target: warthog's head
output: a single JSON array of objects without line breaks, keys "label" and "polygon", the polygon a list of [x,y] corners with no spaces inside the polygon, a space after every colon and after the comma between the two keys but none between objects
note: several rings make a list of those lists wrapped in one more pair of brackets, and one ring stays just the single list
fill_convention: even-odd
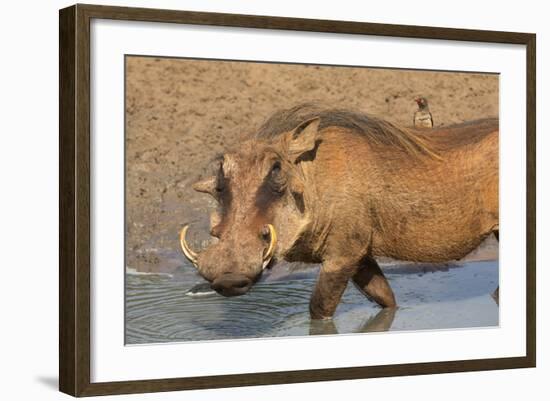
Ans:
[{"label": "warthog's head", "polygon": [[187,225],[180,231],[180,242],[184,254],[218,293],[227,296],[243,295],[259,279],[263,270],[271,265],[276,258],[297,251],[293,248],[308,226],[308,196],[305,192],[305,177],[315,155],[318,136],[319,118],[313,118],[288,131],[272,137],[251,139],[240,144],[237,150],[222,155],[216,162],[213,175],[194,184],[193,188],[197,191],[211,194],[217,201],[220,207],[211,217],[211,235],[220,240],[200,252],[193,251],[186,242]]}]

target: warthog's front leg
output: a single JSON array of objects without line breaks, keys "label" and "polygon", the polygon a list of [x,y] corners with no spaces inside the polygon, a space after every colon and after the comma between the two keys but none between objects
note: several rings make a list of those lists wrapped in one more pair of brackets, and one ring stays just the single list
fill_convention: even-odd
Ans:
[{"label": "warthog's front leg", "polygon": [[396,307],[396,302],[394,294],[387,280],[375,259],[366,256],[362,262],[361,266],[353,277],[353,281],[357,288],[369,298],[383,307]]},{"label": "warthog's front leg", "polygon": [[332,261],[323,263],[319,275],[316,286],[313,292],[310,302],[310,314],[312,319],[331,319],[334,313],[346,288],[349,279],[354,275],[358,268],[358,264],[350,264],[343,262]]}]

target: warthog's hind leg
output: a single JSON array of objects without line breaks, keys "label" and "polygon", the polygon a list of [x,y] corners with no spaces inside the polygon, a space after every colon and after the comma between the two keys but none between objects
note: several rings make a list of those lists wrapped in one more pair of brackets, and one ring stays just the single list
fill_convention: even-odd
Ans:
[{"label": "warthog's hind leg", "polygon": [[[493,298],[497,305],[499,305],[499,287],[497,287],[491,295],[492,299]],[[494,231],[493,232],[498,242],[499,240],[499,231],[498,229]]]},{"label": "warthog's hind leg", "polygon": [[353,277],[353,281],[357,288],[371,300],[383,307],[393,307],[397,306],[394,294],[387,280],[375,259],[368,257],[363,260],[362,265]]}]

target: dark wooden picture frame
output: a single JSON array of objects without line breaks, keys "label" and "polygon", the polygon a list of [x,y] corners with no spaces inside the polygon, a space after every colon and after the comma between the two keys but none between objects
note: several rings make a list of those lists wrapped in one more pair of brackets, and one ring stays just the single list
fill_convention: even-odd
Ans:
[{"label": "dark wooden picture frame", "polygon": [[[535,239],[536,195],[535,181],[536,107],[536,34],[411,26],[244,15],[85,5],[76,5],[60,10],[59,20],[60,69],[59,74],[60,89],[59,118],[60,129],[59,212],[60,223],[59,334],[59,387],[62,392],[75,396],[133,393],[321,381],[502,369],[534,367],[536,363],[536,304]],[[527,97],[526,139],[527,143],[526,290],[526,357],[517,357],[373,366],[223,375],[182,378],[91,383],[90,375],[90,172],[90,23],[93,18],[117,20],[157,22],[234,27],[351,34],[512,44],[526,45]]]}]

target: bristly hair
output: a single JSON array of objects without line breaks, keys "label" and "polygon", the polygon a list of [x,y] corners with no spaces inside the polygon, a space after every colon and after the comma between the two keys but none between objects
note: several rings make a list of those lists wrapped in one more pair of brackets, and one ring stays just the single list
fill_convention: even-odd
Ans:
[{"label": "bristly hair", "polygon": [[258,139],[273,139],[282,134],[290,131],[303,122],[317,117],[321,119],[319,128],[336,127],[346,128],[350,132],[360,134],[373,144],[380,145],[396,146],[413,155],[428,155],[439,159],[437,154],[433,151],[417,136],[409,130],[384,120],[359,112],[341,109],[334,109],[324,108],[314,103],[305,103],[294,107],[276,112],[261,126],[254,136]]}]

